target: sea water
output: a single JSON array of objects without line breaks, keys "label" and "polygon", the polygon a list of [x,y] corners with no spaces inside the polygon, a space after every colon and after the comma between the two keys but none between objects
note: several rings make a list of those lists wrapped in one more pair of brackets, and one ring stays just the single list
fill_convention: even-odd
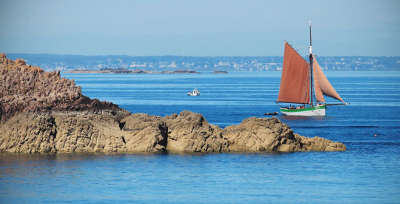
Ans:
[{"label": "sea water", "polygon": [[[312,152],[273,154],[196,154],[178,155],[174,154],[124,155],[65,154],[55,155],[20,155],[0,154],[0,203],[204,203],[387,203],[400,203],[400,72],[326,72],[327,77],[345,101],[351,104],[347,106],[328,106],[326,118],[288,118],[277,116],[299,134],[310,137],[318,136],[344,143],[348,147],[346,152]],[[279,105],[275,103],[279,88],[280,72],[239,73],[213,74],[208,73],[194,74],[159,75],[123,74],[62,74],[65,78],[73,79],[81,87],[85,95],[102,100],[110,101],[134,113],[145,113],[163,116],[187,110],[203,114],[209,122],[222,127],[240,123],[244,119],[250,117],[265,117],[264,112],[275,112],[279,110]],[[185,94],[195,88],[201,92],[201,96],[191,97]]]}]

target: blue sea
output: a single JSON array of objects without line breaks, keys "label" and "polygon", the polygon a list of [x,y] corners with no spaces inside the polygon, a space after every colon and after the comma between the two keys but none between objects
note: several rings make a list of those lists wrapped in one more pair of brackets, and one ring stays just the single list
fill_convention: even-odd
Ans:
[{"label": "blue sea", "polygon": [[[344,143],[348,147],[346,152],[312,152],[272,154],[268,153],[252,154],[189,154],[185,155],[167,154],[121,155],[70,154],[50,155],[18,155],[0,154],[0,203],[216,203],[361,203],[400,203],[400,72],[348,72],[327,72],[326,74],[338,92],[351,105],[345,106],[330,106],[327,110],[327,116],[322,118],[290,118],[278,117],[286,123],[297,133],[310,137],[318,136]],[[244,119],[250,117],[267,117],[263,113],[279,111],[279,107],[276,103],[280,79],[280,72],[239,72],[219,75],[210,73],[165,75],[115,74],[63,74],[65,78],[73,79],[81,86],[84,94],[94,98],[113,102],[133,113],[144,113],[163,116],[187,110],[203,114],[209,122],[222,127],[240,123]],[[190,97],[185,94],[195,88],[200,89],[201,95],[197,97]]]}]

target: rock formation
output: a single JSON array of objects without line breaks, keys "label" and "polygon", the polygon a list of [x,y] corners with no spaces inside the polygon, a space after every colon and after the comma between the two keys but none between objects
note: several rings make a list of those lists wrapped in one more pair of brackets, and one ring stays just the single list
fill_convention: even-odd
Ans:
[{"label": "rock formation", "polygon": [[131,115],[123,119],[125,126],[121,128],[121,122],[109,111],[104,111],[101,113],[97,113],[85,111],[75,112],[71,112],[19,113],[0,125],[0,152],[47,153],[56,152],[60,153],[79,152],[129,152],[133,153],[144,152],[164,152],[167,138],[167,129],[164,122],[160,120],[153,120],[153,117],[142,114],[137,114]]},{"label": "rock formation", "polygon": [[80,88],[71,80],[61,78],[59,72],[45,72],[39,68],[28,65],[21,59],[13,61],[0,54],[0,152],[41,153],[94,152],[142,153],[147,152],[176,152],[180,153],[191,152],[284,152],[307,151],[344,151],[346,148],[344,144],[330,141],[319,137],[311,138],[304,137],[294,133],[288,126],[282,123],[276,118],[248,118],[238,125],[229,126],[224,129],[208,123],[202,115],[186,111],[164,117],[152,116],[145,114],[132,114],[111,103],[98,101],[82,95]]},{"label": "rock formation", "polygon": [[225,128],[222,133],[229,143],[229,150],[235,152],[287,152],[310,151],[343,151],[346,149],[344,144],[331,141],[320,137],[308,138],[295,133],[285,124],[276,118],[256,118],[252,117],[244,120],[241,124],[230,126]]},{"label": "rock formation", "polygon": [[38,67],[27,65],[24,60],[20,59],[14,61],[6,58],[5,54],[0,54],[0,120],[4,121],[11,117],[16,113],[21,112],[40,112],[54,110],[71,110],[78,111],[87,110],[98,111],[104,109],[121,110],[118,106],[107,102],[101,102],[96,99],[91,99],[82,95],[80,87],[76,86],[73,80],[70,80],[60,77],[60,72],[45,72]]},{"label": "rock formation", "polygon": [[179,115],[175,114],[162,118],[166,121],[168,128],[168,141],[166,149],[171,152],[228,152],[228,141],[224,138],[222,134],[222,130],[218,127],[214,125],[209,124],[202,115],[194,113],[187,111],[182,111]]}]

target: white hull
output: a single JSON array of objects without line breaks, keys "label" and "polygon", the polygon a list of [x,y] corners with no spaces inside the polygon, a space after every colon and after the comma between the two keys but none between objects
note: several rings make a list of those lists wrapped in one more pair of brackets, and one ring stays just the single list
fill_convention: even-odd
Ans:
[{"label": "white hull", "polygon": [[199,91],[196,89],[194,89],[194,90],[187,93],[188,96],[199,96],[200,95],[200,91]]},{"label": "white hull", "polygon": [[291,116],[324,116],[326,115],[326,111],[325,107],[321,108],[309,110],[287,111],[285,111],[281,109],[281,113],[282,115]]}]

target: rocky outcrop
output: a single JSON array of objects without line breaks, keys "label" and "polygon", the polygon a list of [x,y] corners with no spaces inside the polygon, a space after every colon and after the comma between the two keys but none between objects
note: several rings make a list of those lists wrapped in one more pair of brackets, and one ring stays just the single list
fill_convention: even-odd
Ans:
[{"label": "rocky outcrop", "polygon": [[162,118],[155,116],[150,116],[146,114],[133,114],[126,117],[121,121],[119,126],[122,130],[124,137],[124,141],[126,148],[128,152],[165,152],[167,143],[168,129],[165,122],[160,119]]},{"label": "rocky outcrop", "polygon": [[101,102],[96,99],[90,99],[82,94],[80,87],[76,86],[74,81],[62,78],[59,71],[55,72],[45,72],[40,68],[35,66],[27,65],[24,60],[18,59],[14,61],[6,58],[5,54],[0,54],[0,121],[4,121],[11,117],[15,114],[21,112],[41,112],[53,110],[64,111],[81,111],[86,110],[97,111],[105,109],[111,109],[117,111],[122,111],[117,105],[107,102]]},{"label": "rocky outcrop", "polygon": [[96,113],[85,111],[79,112],[62,112],[40,113],[20,113],[0,125],[0,152],[41,153],[52,153],[56,152],[60,153],[81,152],[133,153],[150,152],[164,152],[167,138],[167,128],[164,121],[159,120],[153,120],[155,117],[142,114],[136,114],[128,116],[122,120],[125,126],[121,128],[121,122],[117,120],[117,117],[107,110],[100,113]]},{"label": "rocky outcrop", "polygon": [[173,152],[177,153],[198,152],[284,152],[307,151],[344,151],[346,148],[344,144],[330,141],[319,137],[307,138],[294,133],[291,129],[276,118],[248,118],[240,124],[227,127],[223,129],[211,124],[200,114],[187,111],[164,117],[152,116],[145,114],[132,114],[111,103],[103,102],[84,96],[72,80],[61,78],[59,72],[45,72],[38,67],[32,67],[19,58],[15,61],[7,59],[3,53],[0,58],[0,152],[37,153],[66,153],[75,152],[136,153]]},{"label": "rocky outcrop", "polygon": [[57,131],[55,125],[55,120],[47,114],[20,113],[16,116],[1,124],[0,129],[0,152],[21,152],[26,153],[47,152],[45,153],[53,152],[57,152],[55,145],[55,140]]},{"label": "rocky outcrop", "polygon": [[311,151],[344,151],[346,148],[344,144],[330,141],[319,137],[309,138],[296,134],[285,124],[276,118],[253,118],[255,117],[244,120],[241,124],[230,126],[225,128],[222,133],[229,143],[229,150],[235,152],[288,152]]},{"label": "rocky outcrop", "polygon": [[40,113],[19,113],[0,125],[0,152],[45,153],[93,152],[118,153],[145,153],[166,152],[179,153],[202,152],[286,152],[309,151],[344,151],[346,148],[344,144],[330,141],[319,137],[309,138],[296,134],[286,125],[282,123],[276,118],[248,118],[238,125],[229,126],[223,129],[208,123],[202,115],[186,111],[162,118],[157,116],[150,116],[146,114],[132,114],[122,118],[111,111],[105,111],[98,113],[88,111],[68,112],[53,112]]},{"label": "rocky outcrop", "polygon": [[166,121],[168,128],[168,141],[166,149],[170,152],[229,152],[227,139],[222,136],[222,130],[218,127],[214,125],[209,124],[202,115],[195,113],[187,111],[182,111],[179,115],[175,114],[165,117],[164,120]]}]

